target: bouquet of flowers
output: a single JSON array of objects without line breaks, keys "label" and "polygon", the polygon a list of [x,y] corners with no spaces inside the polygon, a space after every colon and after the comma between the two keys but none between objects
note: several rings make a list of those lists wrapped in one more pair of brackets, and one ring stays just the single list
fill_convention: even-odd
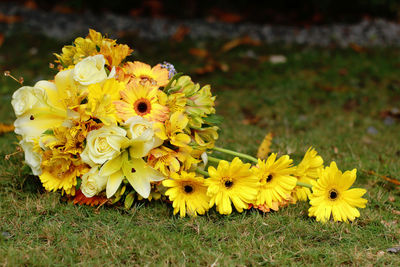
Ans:
[{"label": "bouquet of flowers", "polygon": [[[179,211],[180,216],[204,214],[215,205],[219,214],[232,214],[232,205],[239,212],[253,207],[265,212],[299,201],[310,201],[309,215],[323,222],[332,218],[336,221],[351,221],[360,215],[357,208],[364,208],[367,200],[362,198],[366,190],[357,188],[349,189],[356,179],[356,170],[341,172],[333,161],[328,167],[323,167],[323,160],[314,149],[310,148],[298,166],[293,166],[293,161],[286,155],[279,157],[274,152],[264,158],[255,158],[249,155],[215,146],[218,134],[220,118],[215,113],[215,99],[209,85],[201,86],[193,82],[190,77],[176,72],[172,64],[164,62],[153,67],[140,61],[126,61],[133,49],[106,37],[92,29],[86,38],[76,38],[72,45],[64,46],[61,54],[55,54],[58,71],[53,80],[39,81],[33,86],[23,86],[13,94],[12,103],[16,117],[15,132],[20,138],[19,144],[25,155],[25,162],[39,179],[47,191],[60,191],[78,202],[88,204],[113,204],[122,203],[129,209],[135,200],[162,200],[172,204],[176,215]],[[213,150],[235,156],[232,161],[221,160],[210,155]]]}]

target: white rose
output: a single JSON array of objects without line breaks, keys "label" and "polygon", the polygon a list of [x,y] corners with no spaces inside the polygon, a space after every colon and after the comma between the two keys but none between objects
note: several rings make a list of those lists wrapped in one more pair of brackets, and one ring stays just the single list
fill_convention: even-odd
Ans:
[{"label": "white rose", "polygon": [[81,186],[80,188],[82,192],[86,197],[90,198],[96,195],[105,189],[106,187],[108,177],[99,175],[99,166],[93,166],[90,171],[86,173],[82,176],[82,181]]},{"label": "white rose", "polygon": [[108,160],[110,160],[119,155],[122,147],[125,142],[128,141],[125,130],[116,126],[103,126],[102,128],[89,132],[86,139],[86,146],[81,156],[83,161],[91,166],[98,164],[100,165],[104,163]]},{"label": "white rose", "polygon": [[16,116],[18,117],[31,110],[36,106],[40,105],[39,97],[43,96],[45,93],[43,89],[42,88],[38,88],[27,86],[23,86],[13,93],[11,103],[13,107]]},{"label": "white rose", "polygon": [[127,128],[127,135],[130,139],[130,155],[135,158],[140,158],[146,156],[150,150],[161,145],[163,142],[162,140],[154,135],[153,123],[140,116],[135,116],[130,118],[124,123]]},{"label": "white rose", "polygon": [[104,67],[105,65],[105,59],[103,55],[97,55],[93,56],[90,56],[83,59],[83,60],[76,64],[73,70],[73,79],[77,82],[81,84],[86,86],[92,84],[99,83],[107,79],[107,74]]},{"label": "white rose", "polygon": [[42,158],[40,154],[34,151],[33,152],[34,142],[23,140],[22,139],[19,143],[23,150],[24,150],[25,158],[25,162],[31,169],[34,175],[39,176],[37,175],[41,175],[42,172],[41,165]]}]

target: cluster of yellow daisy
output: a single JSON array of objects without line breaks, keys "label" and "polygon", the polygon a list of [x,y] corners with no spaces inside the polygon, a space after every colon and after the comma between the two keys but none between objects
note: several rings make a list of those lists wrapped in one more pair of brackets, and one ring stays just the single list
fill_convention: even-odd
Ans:
[{"label": "cluster of yellow daisy", "polygon": [[[310,201],[309,217],[316,217],[316,221],[327,222],[332,216],[334,221],[352,221],[361,215],[356,208],[364,208],[367,202],[362,196],[366,193],[365,189],[356,188],[350,189],[356,178],[356,169],[342,173],[333,161],[330,166],[324,168],[322,159],[313,148],[309,148],[301,162],[297,166],[293,166],[293,162],[287,154],[277,158],[277,153],[272,153],[267,159],[263,160],[254,158],[248,155],[225,149],[214,147],[214,150],[237,156],[230,162],[209,156],[209,160],[218,163],[217,168],[209,165],[208,172],[198,170],[201,176],[191,173],[182,172],[181,175],[175,175],[163,181],[163,185],[168,188],[166,194],[173,203],[175,214],[179,212],[181,216],[203,214],[214,205],[219,213],[227,215],[232,213],[232,206],[239,212],[251,208],[255,208],[264,212],[277,211],[281,207],[301,201]],[[242,157],[254,163],[245,163],[238,157]]]},{"label": "cluster of yellow daisy", "polygon": [[[218,138],[218,118],[215,114],[215,97],[211,93],[210,85],[202,86],[193,82],[190,77],[177,73],[172,65],[165,62],[153,67],[140,61],[127,61],[132,49],[102,35],[91,29],[88,36],[76,38],[72,45],[63,47],[61,54],[57,54],[58,72],[52,80],[39,81],[33,86],[23,86],[12,95],[12,105],[17,118],[14,125],[25,155],[25,162],[40,180],[47,191],[58,191],[74,197],[79,189],[79,199],[101,197],[109,199],[109,203],[122,202],[128,209],[135,199],[161,199],[172,204],[175,215],[179,212],[180,216],[204,214],[214,206],[220,214],[232,214],[232,204],[238,212],[254,207],[265,212],[299,201],[310,200],[309,214],[324,222],[332,216],[335,221],[351,221],[360,215],[356,207],[365,208],[364,189],[349,189],[356,177],[356,170],[341,173],[334,163],[324,169],[322,159],[315,150],[309,149],[298,166],[293,167],[291,159],[286,155],[279,158],[274,154],[263,160],[230,150],[214,147],[215,142]],[[209,156],[213,150],[237,156],[230,162]],[[253,163],[242,163],[239,156]]]}]

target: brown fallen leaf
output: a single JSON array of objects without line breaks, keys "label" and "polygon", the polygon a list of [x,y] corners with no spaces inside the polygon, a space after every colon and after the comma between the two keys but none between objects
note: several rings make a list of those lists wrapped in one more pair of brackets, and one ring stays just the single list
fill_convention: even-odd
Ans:
[{"label": "brown fallen leaf", "polygon": [[375,172],[371,170],[367,172],[368,174],[373,175],[374,175],[383,179],[387,181],[396,185],[400,185],[400,181],[396,179],[392,178],[389,177],[384,175],[378,174]]},{"label": "brown fallen leaf", "polygon": [[256,125],[262,118],[254,113],[252,109],[244,107],[242,107],[241,110],[245,118],[243,121],[243,124],[248,125]]},{"label": "brown fallen leaf", "polygon": [[7,15],[0,13],[0,23],[12,24],[18,22],[22,20],[22,18],[18,16],[8,15]]},{"label": "brown fallen leaf", "polygon": [[4,42],[4,34],[0,33],[0,48]]},{"label": "brown fallen leaf", "polygon": [[201,58],[205,58],[209,56],[210,56],[208,51],[205,49],[195,48],[191,48],[189,51],[190,54],[197,57]]},{"label": "brown fallen leaf", "polygon": [[180,25],[177,29],[176,31],[171,38],[172,41],[178,42],[182,42],[185,37],[189,34],[190,30],[190,28],[186,26],[182,25]]},{"label": "brown fallen leaf", "polygon": [[400,215],[400,211],[396,210],[392,210],[392,213],[396,215]]},{"label": "brown fallen leaf", "polygon": [[365,48],[357,44],[353,43],[352,43],[349,45],[352,50],[358,53],[361,53],[365,51]]},{"label": "brown fallen leaf", "polygon": [[35,10],[38,8],[37,3],[33,0],[28,0],[24,2],[24,7],[28,9]]},{"label": "brown fallen leaf", "polygon": [[241,45],[246,45],[257,46],[261,45],[261,42],[257,40],[255,40],[250,37],[246,35],[246,36],[234,39],[224,44],[222,48],[221,47],[221,52],[226,52],[233,49],[234,48]]},{"label": "brown fallen leaf", "polygon": [[54,6],[53,11],[57,13],[66,14],[70,14],[74,13],[74,10],[72,8],[65,5],[59,4],[58,4]]},{"label": "brown fallen leaf", "polygon": [[264,159],[266,159],[267,158],[270,151],[270,147],[272,143],[272,140],[273,136],[271,132],[269,132],[264,138],[260,146],[259,146],[257,154],[257,158]]},{"label": "brown fallen leaf", "polygon": [[0,134],[2,134],[14,131],[15,128],[14,125],[10,124],[6,124],[0,123]]},{"label": "brown fallen leaf", "polygon": [[196,68],[194,71],[196,74],[201,75],[202,75],[213,72],[218,69],[224,72],[226,72],[229,70],[229,66],[225,63],[221,63],[216,61],[210,57],[208,57],[208,59],[206,63],[203,67]]},{"label": "brown fallen leaf", "polygon": [[236,23],[241,21],[244,19],[242,15],[237,13],[229,12],[225,11],[221,9],[214,8],[211,12],[218,20],[227,23]]}]

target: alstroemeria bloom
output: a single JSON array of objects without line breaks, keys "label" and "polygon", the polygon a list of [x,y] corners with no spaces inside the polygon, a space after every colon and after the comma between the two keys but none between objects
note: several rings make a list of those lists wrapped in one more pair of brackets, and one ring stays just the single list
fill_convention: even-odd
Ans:
[{"label": "alstroemeria bloom", "polygon": [[134,158],[128,159],[128,152],[124,152],[119,156],[105,163],[100,170],[99,175],[108,177],[106,188],[106,192],[107,198],[112,197],[118,189],[125,176],[135,191],[144,198],[148,198],[150,194],[151,188],[150,182],[161,181],[165,179],[163,175],[149,166],[143,159],[139,158]]}]

